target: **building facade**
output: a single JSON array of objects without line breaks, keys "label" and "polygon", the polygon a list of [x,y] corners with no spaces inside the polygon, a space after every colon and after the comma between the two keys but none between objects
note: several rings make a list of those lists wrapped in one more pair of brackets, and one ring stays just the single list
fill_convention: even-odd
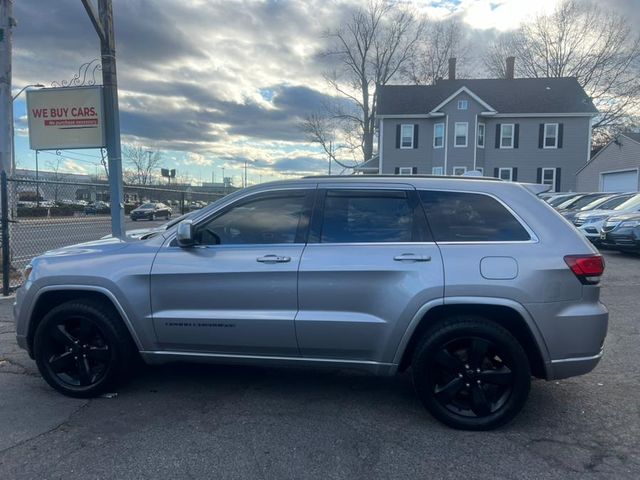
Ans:
[{"label": "building facade", "polygon": [[379,124],[377,172],[384,174],[415,174],[460,175],[472,171],[506,180],[550,184],[555,191],[572,191],[576,189],[576,174],[589,160],[591,140],[591,121],[598,111],[574,78],[536,79],[485,79],[458,80],[451,78],[429,86],[379,86],[377,117]]}]

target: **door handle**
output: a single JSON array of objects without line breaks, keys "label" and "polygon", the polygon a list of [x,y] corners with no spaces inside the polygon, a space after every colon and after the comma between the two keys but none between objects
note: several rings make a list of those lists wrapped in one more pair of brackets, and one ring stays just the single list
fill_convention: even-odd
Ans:
[{"label": "door handle", "polygon": [[400,261],[421,262],[427,262],[431,261],[431,256],[416,255],[411,253],[406,253],[399,255],[393,257],[394,261]]},{"label": "door handle", "polygon": [[291,261],[291,257],[285,256],[281,256],[270,254],[271,255],[267,255],[260,257],[256,258],[257,262],[270,264],[273,263],[286,263]]}]

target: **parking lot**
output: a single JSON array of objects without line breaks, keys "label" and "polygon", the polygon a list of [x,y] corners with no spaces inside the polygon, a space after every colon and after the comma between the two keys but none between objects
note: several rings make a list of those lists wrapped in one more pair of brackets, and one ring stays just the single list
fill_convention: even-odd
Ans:
[{"label": "parking lot", "polygon": [[33,361],[17,349],[9,302],[0,304],[0,479],[60,478],[339,478],[491,478],[636,479],[640,477],[640,257],[606,252],[607,269],[601,294],[611,313],[605,357],[595,371],[585,376],[557,382],[534,381],[527,406],[514,422],[498,431],[486,433],[452,431],[433,420],[417,401],[408,374],[386,379],[347,371],[180,365],[146,368],[113,397],[86,401],[66,398],[51,390],[38,375]]}]

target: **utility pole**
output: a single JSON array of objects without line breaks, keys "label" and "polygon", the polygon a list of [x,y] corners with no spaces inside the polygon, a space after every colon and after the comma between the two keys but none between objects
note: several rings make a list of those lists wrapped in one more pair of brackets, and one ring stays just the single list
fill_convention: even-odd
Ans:
[{"label": "utility pole", "polygon": [[248,185],[247,184],[247,160],[245,160],[244,165],[244,180],[243,185],[245,189]]},{"label": "utility pole", "polygon": [[118,99],[115,43],[113,19],[112,0],[98,0],[98,14],[95,10],[93,0],[82,0],[83,5],[93,25],[100,40],[103,86],[103,106],[105,121],[105,133],[108,162],[111,208],[112,234],[116,237],[123,237],[125,233],[124,222],[122,168]]},{"label": "utility pole", "polygon": [[12,138],[13,110],[11,90],[12,86],[12,29],[16,24],[13,15],[13,0],[0,0],[0,172],[5,172],[9,177],[13,173],[12,162]]}]

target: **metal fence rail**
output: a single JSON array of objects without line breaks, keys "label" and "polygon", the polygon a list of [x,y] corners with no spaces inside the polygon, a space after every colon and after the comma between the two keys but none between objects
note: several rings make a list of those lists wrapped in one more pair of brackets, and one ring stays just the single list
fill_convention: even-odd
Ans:
[{"label": "metal fence rail", "polygon": [[[105,183],[75,183],[59,181],[37,181],[29,179],[7,178],[3,172],[0,184],[1,193],[2,263],[2,275],[3,295],[22,282],[21,271],[33,257],[56,248],[98,239],[111,233],[111,221],[109,205],[109,186]],[[129,215],[133,209],[146,202],[159,202],[170,206],[172,218],[199,209],[222,197],[225,193],[197,191],[197,187],[164,188],[153,186],[124,186],[125,226],[127,230],[158,225],[162,222],[156,222],[151,225],[131,222]]]}]

